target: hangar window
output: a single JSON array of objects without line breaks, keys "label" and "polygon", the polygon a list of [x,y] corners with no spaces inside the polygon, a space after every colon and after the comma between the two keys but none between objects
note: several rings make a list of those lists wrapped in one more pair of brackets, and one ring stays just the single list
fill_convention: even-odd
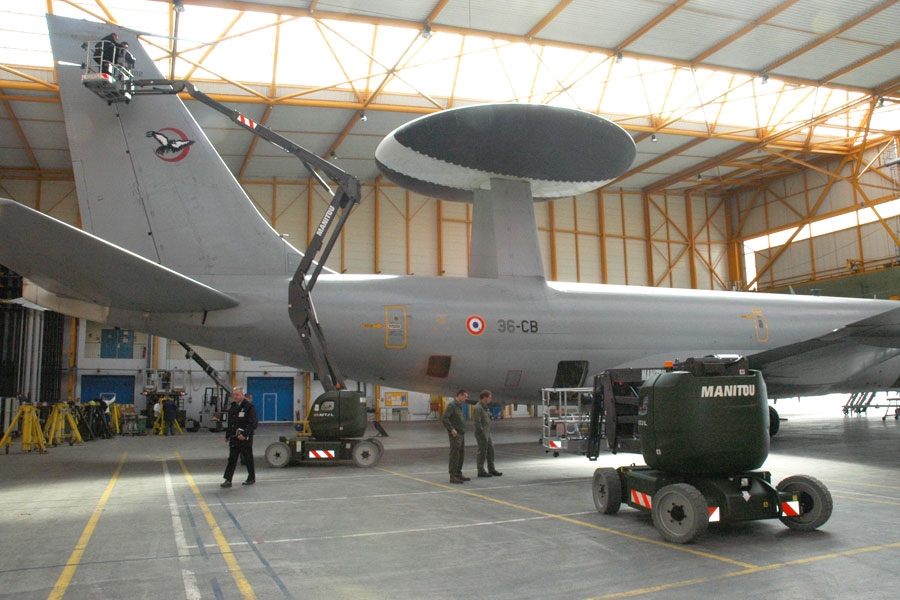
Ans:
[{"label": "hangar window", "polygon": [[794,243],[824,235],[857,227],[883,219],[900,215],[900,199],[885,202],[877,206],[877,213],[872,207],[865,207],[850,213],[815,220],[801,227],[795,227],[765,234],[757,237],[744,240],[743,244],[746,281],[751,282],[749,290],[757,290],[757,253],[763,252],[771,248],[776,248],[789,243]]},{"label": "hangar window", "polygon": [[429,357],[426,372],[427,375],[431,377],[442,378],[447,378],[449,374],[452,356],[433,355]]},{"label": "hangar window", "polygon": [[553,387],[556,388],[563,388],[582,387],[587,377],[588,365],[588,361],[583,361],[578,360],[574,361],[559,361]]}]

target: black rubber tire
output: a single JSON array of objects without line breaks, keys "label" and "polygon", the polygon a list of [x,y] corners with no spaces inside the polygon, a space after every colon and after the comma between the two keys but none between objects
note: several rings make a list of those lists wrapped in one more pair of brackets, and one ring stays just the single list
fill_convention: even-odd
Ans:
[{"label": "black rubber tire", "polygon": [[706,500],[697,488],[685,483],[679,483],[666,486],[657,491],[652,498],[652,517],[654,525],[666,540],[674,543],[685,544],[692,542],[705,532],[708,528],[709,522],[709,512]]},{"label": "black rubber tire", "polygon": [[599,468],[595,470],[592,481],[592,495],[595,506],[600,513],[611,515],[617,513],[622,502],[622,484],[618,471],[611,468]]},{"label": "black rubber tire", "polygon": [[794,517],[779,517],[782,523],[793,530],[802,531],[813,531],[829,520],[833,510],[833,500],[829,491],[822,482],[813,477],[805,475],[796,475],[785,478],[775,488],[780,492],[790,492],[797,493],[800,503],[800,516]]},{"label": "black rubber tire", "polygon": [[271,467],[278,468],[286,467],[291,462],[292,454],[290,447],[286,443],[278,441],[271,444],[266,448],[265,455],[266,461]]},{"label": "black rubber tire", "polygon": [[367,441],[371,442],[377,447],[378,451],[378,456],[379,460],[383,456],[384,452],[384,446],[381,440],[374,438],[368,438]]},{"label": "black rubber tire", "polygon": [[373,466],[379,461],[381,454],[377,445],[367,439],[359,442],[353,447],[351,455],[354,462],[358,467],[368,468]]},{"label": "black rubber tire", "polygon": [[768,406],[770,424],[769,422],[769,436],[774,437],[778,432],[780,428],[780,419],[779,414],[775,408],[772,405]]}]

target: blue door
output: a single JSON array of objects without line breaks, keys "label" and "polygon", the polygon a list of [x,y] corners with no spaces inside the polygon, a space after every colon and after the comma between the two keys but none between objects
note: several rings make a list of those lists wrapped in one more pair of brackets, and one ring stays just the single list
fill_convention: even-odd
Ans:
[{"label": "blue door", "polygon": [[81,398],[84,403],[101,397],[102,396],[106,397],[110,394],[115,394],[117,404],[134,404],[135,380],[134,376],[87,375],[81,376]]},{"label": "blue door", "polygon": [[294,422],[293,409],[294,379],[290,377],[247,377],[247,392],[252,394],[260,421],[277,422]]}]

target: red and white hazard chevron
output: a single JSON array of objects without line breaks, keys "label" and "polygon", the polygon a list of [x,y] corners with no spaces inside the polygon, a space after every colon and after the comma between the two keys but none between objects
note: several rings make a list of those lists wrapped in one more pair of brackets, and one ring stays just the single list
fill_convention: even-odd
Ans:
[{"label": "red and white hazard chevron", "polygon": [[800,505],[799,501],[790,501],[786,502],[782,502],[781,505],[782,512],[782,516],[789,517],[793,517],[800,516]]},{"label": "red and white hazard chevron", "polygon": [[635,490],[631,490],[631,498],[633,503],[638,505],[647,509],[652,509],[652,504],[650,495]]},{"label": "red and white hazard chevron", "polygon": [[551,449],[561,449],[562,445],[560,441],[558,440],[554,440],[550,439],[552,440],[548,440],[548,447]]},{"label": "red and white hazard chevron", "polygon": [[241,114],[239,114],[237,118],[238,122],[252,130],[257,127],[257,123],[249,118]]},{"label": "red and white hazard chevron", "polygon": [[709,513],[709,517],[708,522],[719,522],[721,519],[720,508],[716,506],[711,506],[713,507],[708,507]]},{"label": "red and white hazard chevron", "polygon": [[335,459],[335,452],[332,450],[309,450],[309,459]]}]

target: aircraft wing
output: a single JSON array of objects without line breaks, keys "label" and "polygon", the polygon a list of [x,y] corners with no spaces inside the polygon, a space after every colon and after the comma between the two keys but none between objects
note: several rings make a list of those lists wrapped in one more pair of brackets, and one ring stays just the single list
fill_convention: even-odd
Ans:
[{"label": "aircraft wing", "polygon": [[[850,389],[845,383],[894,358],[900,354],[900,307],[848,324],[822,336],[782,346],[748,356],[751,368],[761,370],[773,397],[783,395],[809,395],[798,392],[794,386],[809,387],[809,373],[818,373],[813,386],[821,386],[815,393],[828,393]],[[890,369],[880,377],[889,377],[892,386],[900,385],[899,373]]]},{"label": "aircraft wing", "polygon": [[750,356],[751,368],[759,368],[789,358],[796,358],[801,355],[834,347],[839,347],[849,342],[869,346],[900,349],[900,307],[866,319],[852,323],[819,337],[783,346]]},{"label": "aircraft wing", "polygon": [[106,241],[11,200],[0,198],[0,263],[54,294],[99,305],[137,311],[175,313],[211,311],[237,306],[239,302],[230,296]]}]

